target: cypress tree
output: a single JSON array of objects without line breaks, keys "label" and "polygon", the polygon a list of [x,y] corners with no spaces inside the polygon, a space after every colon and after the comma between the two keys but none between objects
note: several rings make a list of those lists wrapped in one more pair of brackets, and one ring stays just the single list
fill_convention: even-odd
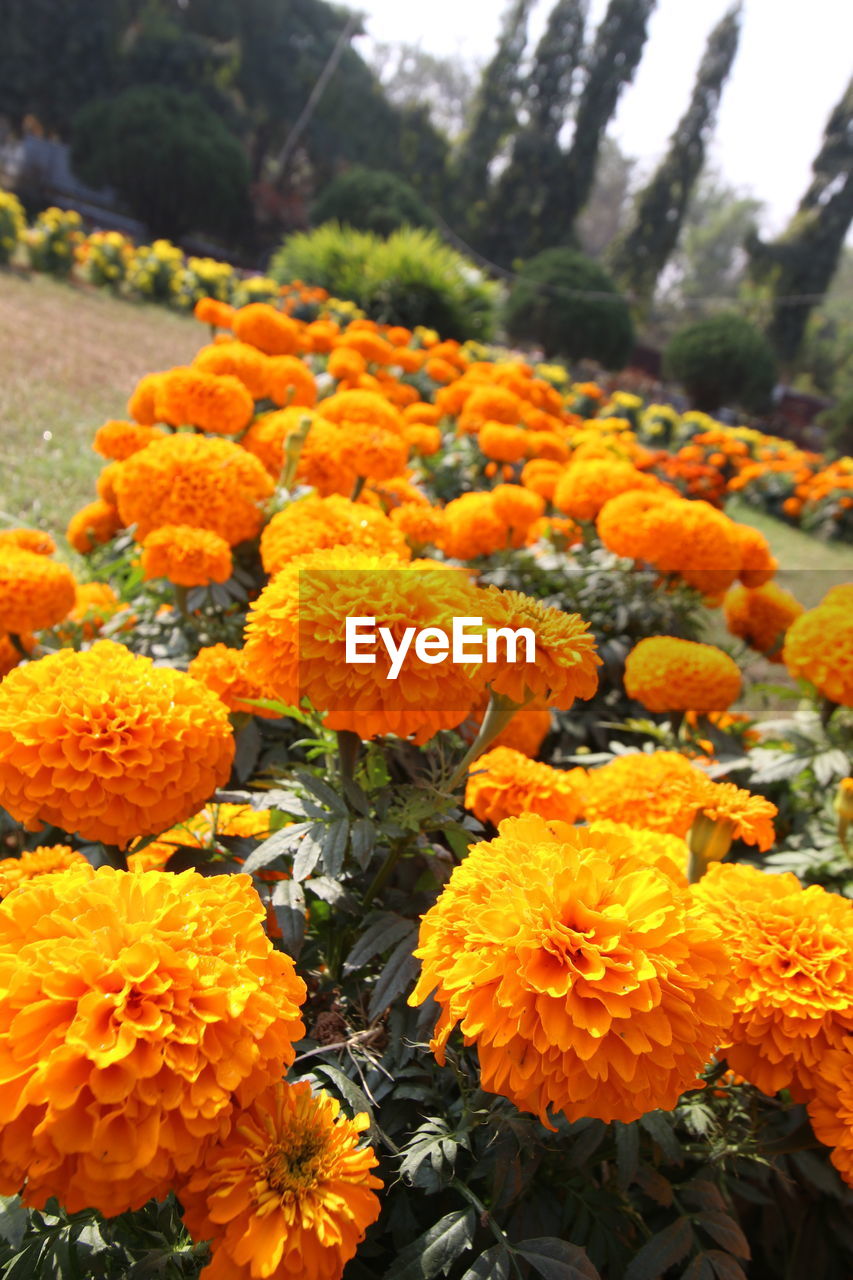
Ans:
[{"label": "cypress tree", "polygon": [[660,274],[676,247],[691,196],[704,164],[707,141],[713,128],[724,85],[733,64],[739,42],[741,6],[738,2],[711,31],[698,71],[689,105],[671,138],[667,153],[637,201],[633,223],[612,256],[613,273],[621,285],[641,303],[651,301]]},{"label": "cypress tree", "polygon": [[[775,242],[763,243],[755,236],[748,242],[753,280],[770,284],[772,311],[767,334],[783,366],[790,369],[801,347],[808,318],[817,301],[828,289],[840,259],[846,234],[853,220],[853,82],[853,78],[830,116],[821,147],[812,165],[812,180],[785,232]],[[800,297],[804,300],[791,302],[786,299]]]}]

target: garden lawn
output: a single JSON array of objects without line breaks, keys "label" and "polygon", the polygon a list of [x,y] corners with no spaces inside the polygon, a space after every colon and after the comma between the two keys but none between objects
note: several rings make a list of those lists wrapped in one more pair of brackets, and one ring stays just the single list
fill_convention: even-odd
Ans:
[{"label": "garden lawn", "polygon": [[207,330],[189,316],[173,313],[158,305],[134,303],[97,291],[59,283],[41,275],[26,276],[0,270],[0,527],[25,523],[61,535],[72,513],[95,496],[95,477],[105,462],[90,447],[94,431],[105,419],[126,417],[126,402],[138,379],[145,373],[188,362],[207,338]]}]

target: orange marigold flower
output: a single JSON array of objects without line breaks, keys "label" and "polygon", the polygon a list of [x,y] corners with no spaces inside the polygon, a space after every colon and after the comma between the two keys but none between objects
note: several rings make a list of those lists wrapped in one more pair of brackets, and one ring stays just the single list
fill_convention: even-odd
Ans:
[{"label": "orange marigold flower", "polygon": [[257,348],[268,355],[291,355],[299,349],[299,324],[267,303],[252,303],[235,311],[232,326],[236,338]]},{"label": "orange marigold flower", "polygon": [[245,430],[254,414],[254,400],[245,385],[237,377],[208,373],[193,367],[179,367],[161,375],[156,394],[157,418],[174,426],[191,425],[209,433],[220,435],[233,435]]},{"label": "orange marigold flower", "polygon": [[408,454],[404,420],[398,410],[377,392],[365,390],[348,390],[337,393],[322,401],[320,411],[325,420],[338,424],[342,429],[342,454],[344,462],[360,476],[381,480],[396,476],[405,470]]},{"label": "orange marigold flower", "polygon": [[111,461],[102,468],[96,480],[96,489],[99,500],[113,507],[117,507],[116,481],[121,473],[122,463],[115,461]]},{"label": "orange marigold flower", "polygon": [[405,432],[405,439],[410,449],[414,450],[419,455],[424,457],[433,456],[438,452],[442,444],[442,436],[438,427],[426,423],[414,422],[407,425]]},{"label": "orange marigold flower", "polygon": [[185,673],[159,666],[111,641],[99,640],[85,653],[65,649],[13,670],[0,684],[0,803],[18,820],[28,825],[42,820],[90,839],[124,847],[133,836],[156,833],[189,815],[228,779],[235,748],[226,709],[220,700]]},{"label": "orange marigold flower", "polygon": [[76,586],[74,576],[66,566],[43,555],[11,545],[0,547],[0,633],[20,633],[40,630],[51,627],[63,619],[74,605]]},{"label": "orange marigold flower", "polygon": [[363,355],[353,347],[347,344],[336,347],[329,356],[326,368],[331,377],[339,381],[356,382],[360,376],[367,371],[367,361]]},{"label": "orange marigold flower", "polygon": [[352,1121],[341,1115],[338,1101],[325,1093],[314,1097],[307,1080],[291,1085],[283,1081],[271,1086],[246,1109],[235,1115],[228,1135],[209,1149],[203,1161],[180,1190],[186,1225],[197,1240],[211,1240],[212,1261],[202,1272],[203,1280],[253,1280],[268,1276],[280,1280],[339,1280],[371,1223],[379,1217],[380,1203],[374,1191],[383,1184],[369,1171],[378,1164],[371,1147],[359,1147],[360,1134],[370,1126],[367,1114],[358,1114]]},{"label": "orange marigold flower", "polygon": [[255,418],[239,443],[259,459],[272,477],[277,480],[285,466],[287,442],[289,436],[303,431],[307,419],[311,424],[311,431],[316,421],[312,412],[303,407],[292,407],[265,413]]},{"label": "orange marigold flower", "polygon": [[12,890],[41,876],[59,871],[63,871],[77,864],[88,865],[85,856],[66,845],[40,846],[30,851],[23,851],[19,857],[11,857],[0,860],[0,899],[5,898]]},{"label": "orange marigold flower", "polygon": [[598,686],[597,668],[602,663],[596,652],[595,638],[590,634],[588,624],[577,614],[570,614],[518,592],[501,590],[492,586],[479,594],[477,613],[482,609],[486,627],[518,629],[527,627],[535,636],[535,658],[532,662],[520,660],[526,655],[523,636],[515,663],[500,661],[484,666],[482,674],[494,693],[501,694],[521,705],[536,696],[546,705],[568,710],[576,698],[586,700],[593,696]]},{"label": "orange marigold flower", "polygon": [[446,525],[445,513],[442,509],[416,503],[405,503],[392,509],[389,514],[390,521],[403,533],[411,549],[416,552],[429,545],[438,547],[442,546]]},{"label": "orange marigold flower", "polygon": [[595,832],[531,815],[505,820],[496,839],[473,846],[421,923],[418,955],[424,968],[409,1003],[420,1004],[432,991],[442,1010],[431,1045],[440,1064],[452,1030],[458,1021],[466,1044],[477,1044],[482,1088],[505,1096],[549,1126],[548,1110],[561,1111],[571,1120],[588,1117],[629,1122],[656,1108],[671,1109],[685,1089],[697,1086],[697,1076],[724,1034],[728,1019],[729,960],[717,930],[696,907],[674,866],[650,864],[629,833]]},{"label": "orange marigold flower", "polygon": [[439,406],[425,402],[417,401],[402,410],[404,420],[410,424],[421,424],[435,426],[440,422],[442,416]]},{"label": "orange marigold flower", "polygon": [[478,444],[484,455],[491,459],[508,463],[516,463],[526,456],[528,444],[527,434],[523,429],[496,422],[485,422],[478,435]]},{"label": "orange marigold flower", "polygon": [[583,535],[580,527],[573,521],[567,518],[555,517],[542,517],[536,521],[529,527],[525,541],[527,546],[532,546],[543,539],[550,542],[556,547],[563,550],[582,542]]},{"label": "orange marigold flower", "polygon": [[677,870],[679,883],[687,885],[686,871],[689,851],[686,841],[681,837],[663,832],[634,827],[627,824],[604,819],[588,823],[590,832],[607,833],[625,836],[629,834],[635,852],[641,855],[645,860],[654,865],[665,864],[665,868],[669,874],[674,876]]},{"label": "orange marigold flower", "polygon": [[[532,759],[537,756],[545,739],[551,730],[551,714],[548,708],[543,705],[534,703],[516,711],[507,725],[492,742],[492,749],[499,747],[508,747]],[[480,713],[480,720],[485,712],[487,701],[483,701]]]},{"label": "orange marigold flower", "polygon": [[521,752],[505,746],[497,746],[479,757],[471,767],[466,785],[465,806],[481,821],[488,821],[496,826],[505,818],[533,812],[545,819],[559,819],[572,823],[581,812],[582,804],[578,782],[586,776],[583,769],[565,771],[531,760]]},{"label": "orange marigold flower", "polygon": [[700,910],[722,932],[734,962],[734,1019],[725,1056],[733,1068],[770,1096],[789,1086],[799,1100],[811,1089],[828,1050],[840,1047],[853,1029],[853,903],[816,885],[804,889],[793,874],[770,875],[744,864],[714,863],[691,891]]},{"label": "orange marigold flower", "polygon": [[167,1195],[180,1176],[199,1167],[206,1147],[224,1131],[233,1112],[252,1103],[294,1058],[293,1042],[305,1032],[298,1012],[306,990],[287,954],[275,951],[261,929],[265,911],[247,875],[204,877],[190,870],[176,876],[153,870],[138,875],[85,865],[40,878],[5,898],[0,917],[0,1072],[5,1079],[0,1184],[12,1193],[23,1185],[26,1202],[40,1208],[54,1195],[71,1213],[94,1207],[110,1217]]},{"label": "orange marigold flower", "polygon": [[853,611],[835,606],[822,604],[804,613],[793,621],[786,632],[782,654],[785,665],[792,676],[810,681],[824,697],[837,704],[853,707]]},{"label": "orange marigold flower", "polygon": [[508,527],[498,514],[488,492],[473,492],[464,494],[448,503],[445,509],[446,528],[444,540],[444,549],[449,556],[463,561],[490,554],[508,545]]},{"label": "orange marigold flower", "polygon": [[404,531],[396,526],[382,511],[337,495],[322,498],[311,495],[289,504],[273,516],[263,532],[260,544],[262,562],[267,573],[272,576],[297,557],[316,550],[345,546],[392,554],[402,561],[408,559],[410,554]]},{"label": "orange marigold flower", "polygon": [[278,405],[312,407],[317,400],[317,388],[312,372],[302,360],[293,356],[282,355],[270,357],[269,366],[269,397]]},{"label": "orange marigold flower", "polygon": [[778,561],[773,555],[768,541],[760,531],[750,526],[733,522],[733,528],[739,544],[741,555],[740,580],[747,588],[756,588],[770,582],[778,568]]},{"label": "orange marigold flower", "polygon": [[676,574],[707,597],[715,597],[726,591],[737,577],[741,566],[741,545],[732,520],[703,500],[664,502],[650,508],[644,516],[644,559],[663,572]]},{"label": "orange marigold flower", "polygon": [[70,545],[81,554],[88,554],[98,545],[106,544],[123,526],[116,506],[99,498],[77,511],[71,518],[66,530],[66,538]]},{"label": "orange marigold flower", "polygon": [[262,504],[273,492],[273,482],[260,461],[234,442],[187,434],[178,434],[152,444],[123,462],[116,483],[119,512],[124,525],[136,524],[136,537],[143,540],[151,530],[165,524],[190,525],[218,533],[232,546],[257,535],[263,521]]},{"label": "orange marigold flower", "polygon": [[460,377],[460,371],[447,360],[434,356],[424,361],[424,371],[429,378],[440,384],[447,384]]},{"label": "orange marigold flower", "polygon": [[646,517],[650,512],[666,502],[677,501],[677,497],[664,488],[648,490],[628,490],[608,500],[601,508],[596,523],[598,535],[606,547],[617,555],[630,559],[645,560],[654,554],[655,545]]},{"label": "orange marigold flower", "polygon": [[511,541],[514,546],[522,545],[529,529],[542,515],[545,509],[545,500],[539,495],[521,485],[513,484],[499,484],[489,493],[496,513],[509,529]]},{"label": "orange marigold flower", "polygon": [[[710,851],[710,844],[705,856],[713,860],[721,859],[733,839],[738,839],[749,845],[755,845],[762,853],[771,847],[775,839],[773,820],[778,812],[776,805],[762,796],[753,794],[731,783],[720,783],[703,777],[697,789],[691,781],[688,785],[691,802],[697,801],[691,834],[691,847],[699,848],[711,834],[711,827],[716,828],[718,837],[715,843],[718,850],[724,845],[723,852],[718,855]],[[676,781],[675,786],[684,788],[684,782]]]},{"label": "orange marigold flower", "polygon": [[257,715],[266,718],[276,718],[277,712],[250,705],[247,700],[265,699],[266,693],[253,677],[251,670],[245,660],[244,650],[230,648],[221,642],[212,646],[202,647],[189,664],[187,673],[215,693],[231,712]]},{"label": "orange marigold flower", "polygon": [[93,449],[102,456],[111,460],[122,461],[156,439],[163,437],[165,433],[159,428],[121,420],[109,420],[97,429],[93,442]]},{"label": "orange marigold flower", "polygon": [[26,550],[35,554],[47,556],[53,555],[56,551],[56,543],[50,534],[38,529],[19,528],[8,530],[0,530],[0,553],[10,547]]},{"label": "orange marigold flower", "polygon": [[527,462],[522,470],[520,479],[523,486],[538,494],[548,501],[552,501],[557,484],[563,472],[563,468],[557,461],[537,458]]},{"label": "orange marigold flower", "polygon": [[212,297],[202,297],[194,306],[194,317],[201,322],[216,328],[228,329],[232,326],[235,308],[228,304]]},{"label": "orange marigold flower", "polygon": [[[19,665],[22,660],[23,656],[18,647],[14,644],[9,636],[0,634],[0,680]],[[17,641],[26,654],[30,654],[36,645],[36,638],[31,632],[16,634]]]},{"label": "orange marigold flower", "polygon": [[244,386],[254,400],[267,398],[270,392],[271,374],[270,358],[266,356],[255,347],[244,342],[228,341],[211,344],[201,348],[193,359],[193,368],[211,375],[227,375],[237,378]]},{"label": "orange marigold flower", "polygon": [[344,428],[321,417],[314,417],[307,437],[300,452],[296,475],[297,482],[315,487],[321,497],[337,494],[348,496],[353,492],[358,475],[351,451],[351,439]]},{"label": "orange marigold flower", "polygon": [[410,569],[396,557],[342,545],[298,557],[278,572],[251,607],[246,627],[245,658],[260,681],[287,705],[298,705],[306,695],[317,710],[327,711],[326,724],[331,729],[353,731],[365,739],[386,733],[409,738],[422,745],[440,729],[454,727],[463,720],[482,691],[471,670],[459,664],[446,664],[438,680],[434,666],[410,656],[394,681],[387,678],[387,665],[381,652],[373,665],[346,662],[346,622],[349,617],[372,616],[377,627],[387,627],[397,647],[407,627],[437,627],[450,635],[455,616],[473,616],[478,599],[466,576],[452,569]]},{"label": "orange marigold flower", "polygon": [[688,832],[698,807],[700,790],[707,778],[683,756],[673,751],[658,751],[651,753],[630,752],[588,772],[583,811],[589,821],[608,819],[629,825],[684,837]]},{"label": "orange marigold flower", "polygon": [[[206,850],[213,854],[231,857],[228,847],[220,842],[220,837],[240,837],[264,840],[269,834],[270,810],[255,810],[251,805],[211,802],[194,815],[159,835],[157,839],[138,851],[132,845],[128,857],[128,870],[135,872],[155,869],[162,870],[175,852],[185,848]],[[261,872],[260,876],[270,875],[281,878],[284,873],[274,872]]]},{"label": "orange marigold flower", "polygon": [[555,489],[554,503],[561,511],[577,520],[591,521],[595,519],[606,502],[617,495],[633,489],[652,490],[659,488],[659,482],[634,467],[631,463],[608,457],[573,462],[564,472]]},{"label": "orange marigold flower", "polygon": [[104,625],[110,618],[124,607],[110,584],[102,582],[90,582],[82,584],[77,584],[74,608],[68,614],[66,621],[82,627],[84,637],[91,639]]},{"label": "orange marigold flower", "polygon": [[458,433],[463,434],[477,434],[486,422],[495,422],[518,426],[523,420],[524,401],[511,390],[495,385],[475,387],[465,400],[464,406],[458,420]]},{"label": "orange marigold flower", "polygon": [[822,1055],[812,1074],[812,1093],[808,1100],[808,1113],[816,1137],[831,1148],[830,1159],[848,1186],[853,1186],[853,1042],[848,1036],[839,1049],[832,1049]]},{"label": "orange marigold flower", "polygon": [[652,636],[640,640],[629,653],[625,663],[624,682],[626,693],[651,712],[688,711],[703,713],[726,710],[739,697],[741,686],[741,672],[730,656],[715,646],[667,636]]},{"label": "orange marigold flower", "polygon": [[724,600],[724,614],[729,631],[775,662],[782,663],[782,645],[788,628],[805,610],[790,592],[773,582],[769,582],[753,589],[739,584],[731,588]]},{"label": "orange marigold flower", "polygon": [[156,400],[162,373],[151,373],[144,376],[138,383],[128,402],[128,412],[135,421],[142,425],[152,426],[159,421],[156,408]]},{"label": "orange marigold flower", "polygon": [[829,590],[820,603],[820,607],[834,607],[843,608],[849,610],[853,609],[853,584],[839,584]]},{"label": "orange marigold flower", "polygon": [[177,585],[187,587],[206,586],[212,582],[223,583],[230,578],[232,570],[231,550],[226,540],[217,533],[191,526],[167,524],[153,530],[144,538],[141,560],[145,580],[164,577]]}]

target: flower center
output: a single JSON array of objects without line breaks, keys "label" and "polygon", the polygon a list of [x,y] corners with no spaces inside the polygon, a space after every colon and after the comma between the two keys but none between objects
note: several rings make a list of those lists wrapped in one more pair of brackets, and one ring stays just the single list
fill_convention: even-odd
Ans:
[{"label": "flower center", "polygon": [[322,1136],[309,1130],[288,1136],[280,1135],[278,1141],[268,1152],[265,1173],[267,1184],[280,1194],[305,1192],[317,1184],[322,1167],[323,1145]]}]

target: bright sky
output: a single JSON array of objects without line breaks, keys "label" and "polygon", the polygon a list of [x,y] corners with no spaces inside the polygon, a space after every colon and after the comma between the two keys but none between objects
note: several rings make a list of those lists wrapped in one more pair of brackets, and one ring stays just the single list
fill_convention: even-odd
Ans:
[{"label": "bright sky", "polygon": [[[812,165],[831,109],[841,97],[853,67],[853,4],[850,0],[744,0],[741,40],[735,64],[725,89],[710,157],[730,183],[765,202],[764,230],[775,233],[787,222],[809,180]],[[623,93],[611,130],[624,151],[649,171],[664,151],[670,133],[685,108],[708,33],[730,5],[731,0],[657,0],[642,61],[632,84]],[[427,51],[485,62],[493,50],[506,0],[348,0],[366,15],[365,24],[371,40],[418,43]],[[552,0],[538,0],[529,30],[534,43],[544,25]],[[606,9],[607,0],[591,0],[591,22],[597,22]]]}]

